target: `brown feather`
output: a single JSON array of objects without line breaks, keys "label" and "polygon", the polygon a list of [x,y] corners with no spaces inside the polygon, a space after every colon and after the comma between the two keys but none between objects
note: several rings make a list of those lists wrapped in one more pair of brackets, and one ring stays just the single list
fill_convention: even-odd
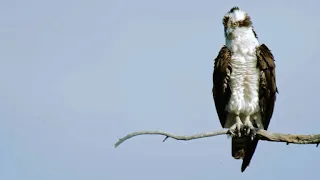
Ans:
[{"label": "brown feather", "polygon": [[237,26],[242,27],[248,27],[252,26],[252,22],[250,16],[249,17],[246,13],[245,19],[238,22],[240,24]]},{"label": "brown feather", "polygon": [[262,112],[262,117],[264,125],[264,128],[266,131],[268,127],[273,114],[274,107],[276,99],[276,93],[278,93],[276,82],[275,65],[275,61],[273,56],[271,52],[265,44],[261,44],[257,49],[257,55],[258,61],[257,65],[260,70],[260,79],[259,98],[260,96],[259,102],[260,108]]},{"label": "brown feather", "polygon": [[214,63],[213,82],[213,86],[212,91],[216,109],[222,128],[223,127],[226,121],[227,113],[225,109],[226,106],[230,98],[231,94],[231,90],[229,84],[229,80],[232,69],[230,62],[231,60],[231,53],[227,47],[223,46],[220,50],[218,56],[215,58]]}]

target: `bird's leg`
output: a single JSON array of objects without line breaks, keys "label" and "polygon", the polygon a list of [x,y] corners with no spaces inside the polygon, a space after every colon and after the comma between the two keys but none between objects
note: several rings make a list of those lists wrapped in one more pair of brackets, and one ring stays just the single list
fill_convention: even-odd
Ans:
[{"label": "bird's leg", "polygon": [[242,127],[243,129],[243,123],[242,123],[240,118],[237,114],[237,116],[235,116],[235,121],[236,121],[229,129],[229,131],[231,135],[231,136],[235,137],[233,136],[241,137]]},{"label": "bird's leg", "polygon": [[256,130],[252,123],[250,119],[250,116],[246,116],[246,117],[244,121],[244,126],[243,130],[245,135],[250,135],[248,136],[254,137],[256,134]]}]

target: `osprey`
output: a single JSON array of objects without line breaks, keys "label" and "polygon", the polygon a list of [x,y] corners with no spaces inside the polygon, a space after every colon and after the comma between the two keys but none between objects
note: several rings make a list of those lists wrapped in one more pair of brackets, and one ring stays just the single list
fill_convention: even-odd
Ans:
[{"label": "osprey", "polygon": [[225,44],[221,49],[214,61],[213,84],[212,93],[217,113],[222,127],[229,128],[232,138],[232,156],[236,159],[243,159],[241,170],[242,173],[249,164],[257,146],[258,140],[255,136],[255,128],[267,130],[271,118],[273,113],[276,97],[277,89],[275,71],[275,61],[273,55],[269,49],[265,44],[259,44],[257,35],[253,28],[250,16],[238,7],[233,7],[223,18],[225,40]]}]

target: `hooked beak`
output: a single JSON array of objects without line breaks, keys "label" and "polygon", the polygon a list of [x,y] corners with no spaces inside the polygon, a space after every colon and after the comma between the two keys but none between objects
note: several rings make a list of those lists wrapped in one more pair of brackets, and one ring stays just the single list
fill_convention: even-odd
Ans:
[{"label": "hooked beak", "polygon": [[231,39],[235,38],[233,36],[233,30],[235,29],[230,28],[226,28],[225,30],[225,34],[226,38],[231,40]]}]

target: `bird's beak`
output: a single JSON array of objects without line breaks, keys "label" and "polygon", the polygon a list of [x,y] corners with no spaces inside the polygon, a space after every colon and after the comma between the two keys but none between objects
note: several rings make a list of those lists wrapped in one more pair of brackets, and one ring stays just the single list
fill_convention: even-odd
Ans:
[{"label": "bird's beak", "polygon": [[226,35],[228,39],[233,39],[233,29],[231,28],[227,28],[225,32],[226,32]]}]

